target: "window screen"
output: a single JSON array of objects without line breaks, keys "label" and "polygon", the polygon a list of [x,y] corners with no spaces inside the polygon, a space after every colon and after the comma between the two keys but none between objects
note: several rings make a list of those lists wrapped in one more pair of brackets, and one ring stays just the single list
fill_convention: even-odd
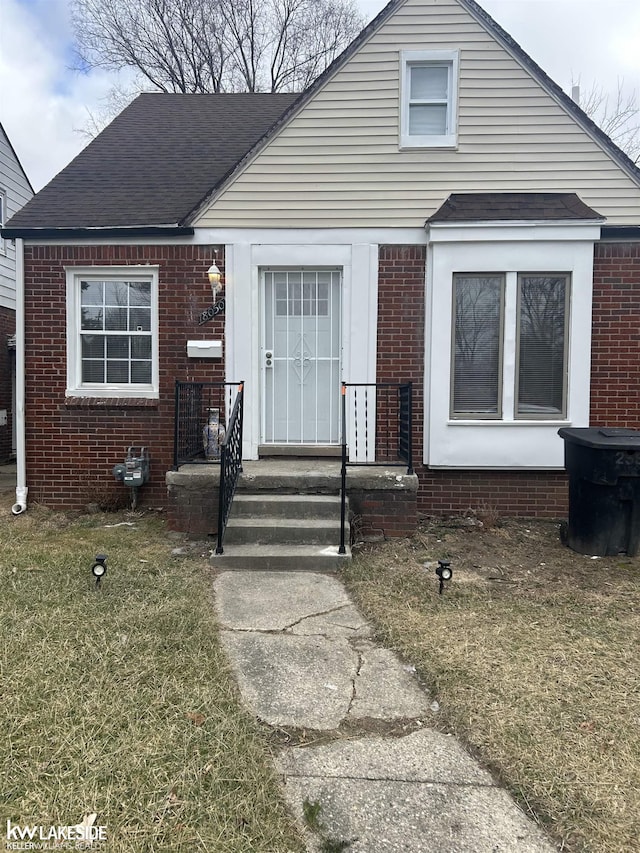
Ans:
[{"label": "window screen", "polygon": [[462,416],[471,414],[475,416],[500,417],[501,411],[502,312],[503,306],[504,277],[499,275],[477,275],[459,274],[454,276],[454,318],[452,416]]},{"label": "window screen", "polygon": [[530,417],[535,416],[564,415],[566,408],[567,336],[566,332],[567,322],[568,276],[524,275],[518,277],[518,330],[516,415]]},{"label": "window screen", "polygon": [[80,307],[81,317],[81,382],[93,384],[150,384],[152,380],[152,343],[151,282],[103,281],[81,281]]},{"label": "window screen", "polygon": [[431,136],[444,135],[448,133],[448,109],[450,70],[449,64],[410,65],[409,134],[413,136]]}]

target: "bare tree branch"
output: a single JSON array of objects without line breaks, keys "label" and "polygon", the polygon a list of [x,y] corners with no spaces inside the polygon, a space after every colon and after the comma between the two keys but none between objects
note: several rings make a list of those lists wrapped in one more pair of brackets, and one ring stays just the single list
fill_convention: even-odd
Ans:
[{"label": "bare tree branch", "polygon": [[69,0],[76,41],[77,67],[83,71],[99,68],[115,72],[134,71],[141,80],[141,88],[167,92],[303,91],[351,41],[365,23],[353,0]]},{"label": "bare tree branch", "polygon": [[608,93],[600,86],[594,82],[588,90],[580,91],[580,78],[572,83],[580,92],[579,105],[584,111],[627,155],[635,163],[640,162],[640,104],[637,91],[626,91],[623,79],[618,79],[616,93]]}]

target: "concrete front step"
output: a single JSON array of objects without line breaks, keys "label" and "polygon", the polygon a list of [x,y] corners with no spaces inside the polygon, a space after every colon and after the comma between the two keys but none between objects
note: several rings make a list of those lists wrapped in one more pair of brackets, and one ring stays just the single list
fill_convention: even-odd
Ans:
[{"label": "concrete front step", "polygon": [[338,554],[338,545],[325,546],[314,545],[229,545],[225,544],[223,554],[211,556],[211,564],[213,568],[226,571],[299,571],[334,572],[351,559],[350,548],[346,546],[346,555]]},{"label": "concrete front step", "polygon": [[[214,556],[211,561],[213,566],[226,569],[276,571],[334,571],[351,556],[350,551],[345,554],[338,554],[340,539],[340,495],[295,490],[303,485],[297,470],[291,479],[287,470],[275,469],[271,466],[271,477],[264,476],[261,469],[247,479],[235,494],[224,538],[224,554]],[[328,474],[323,473],[323,486],[336,475],[332,469]],[[349,521],[345,525],[345,543],[349,542]]]},{"label": "concrete front step", "polygon": [[318,519],[340,519],[340,495],[288,494],[256,494],[236,492],[232,506],[232,517],[237,518],[262,518],[260,517],[299,519],[311,518]]},{"label": "concrete front step", "polygon": [[[340,519],[329,519],[269,517],[260,516],[254,518],[242,517],[229,519],[224,539],[227,544],[284,544],[333,545],[338,543],[340,538]],[[346,524],[345,535],[347,542],[350,536]]]}]

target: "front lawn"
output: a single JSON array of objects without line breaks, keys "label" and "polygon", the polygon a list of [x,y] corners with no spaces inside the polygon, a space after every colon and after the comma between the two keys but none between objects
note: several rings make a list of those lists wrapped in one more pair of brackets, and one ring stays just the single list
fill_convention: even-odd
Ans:
[{"label": "front lawn", "polygon": [[[101,849],[114,853],[209,851],[213,853],[296,853],[304,848],[288,816],[270,763],[267,743],[256,722],[240,707],[236,688],[218,642],[206,548],[187,547],[183,555],[171,555],[180,543],[168,538],[161,520],[144,514],[92,515],[72,519],[34,507],[16,519],[3,509],[0,518],[0,778],[1,782],[0,823],[3,839],[7,823],[43,826],[74,825],[95,812],[95,826],[105,826],[108,840]],[[89,570],[97,553],[107,554],[107,575],[98,590]]]},{"label": "front lawn", "polygon": [[[510,789],[522,805],[564,844],[562,850],[595,853],[631,853],[640,849],[640,558],[623,557],[596,559],[574,553],[560,544],[557,523],[508,521],[494,527],[495,518],[486,517],[492,526],[480,526],[474,518],[428,522],[414,539],[363,547],[343,576],[364,613],[375,623],[380,637],[413,663],[437,703],[430,724],[455,732]],[[441,596],[434,570],[441,558],[450,558],[454,576]]]}]

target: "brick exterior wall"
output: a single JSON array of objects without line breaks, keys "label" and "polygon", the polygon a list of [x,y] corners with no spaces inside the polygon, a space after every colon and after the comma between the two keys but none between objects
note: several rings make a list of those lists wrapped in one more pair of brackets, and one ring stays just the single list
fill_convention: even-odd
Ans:
[{"label": "brick exterior wall", "polygon": [[[140,491],[141,505],[167,507],[170,517],[185,513],[166,492],[165,473],[171,468],[174,412],[173,389],[175,379],[202,381],[223,380],[223,361],[200,361],[186,358],[186,339],[209,338],[223,339],[224,315],[199,328],[198,314],[212,303],[206,274],[214,246],[45,247],[25,248],[27,324],[27,478],[30,500],[61,508],[83,508],[87,503],[126,500],[127,490],[113,479],[110,468],[123,460],[128,444],[149,446],[151,457],[151,482]],[[414,382],[414,456],[420,483],[415,505],[411,493],[384,507],[370,495],[362,494],[360,511],[370,531],[383,526],[387,534],[404,535],[417,513],[438,515],[470,511],[510,515],[565,516],[567,509],[567,482],[563,472],[467,471],[432,471],[421,466],[423,412],[425,247],[415,246],[381,246],[379,255],[378,382]],[[66,266],[119,265],[128,263],[159,265],[160,395],[159,401],[65,399],[66,373]],[[640,243],[601,243],[595,248],[592,380],[592,424],[640,428]],[[1,359],[6,357],[7,317],[0,311]],[[223,251],[216,246],[217,262],[224,273]],[[207,522],[203,519],[198,522],[204,532]]]},{"label": "brick exterior wall", "polygon": [[[521,516],[557,517],[566,514],[567,487],[565,473],[500,471],[448,471],[427,469],[421,463],[423,444],[423,425],[424,333],[425,327],[424,304],[426,249],[416,246],[385,246],[380,248],[379,267],[379,311],[377,381],[402,382],[412,378],[414,397],[414,466],[419,478],[417,509],[422,515],[444,515],[468,512]],[[446,353],[442,357],[447,360],[450,354]]]},{"label": "brick exterior wall", "polygon": [[640,429],[640,243],[600,243],[595,246],[593,309],[591,423],[595,426],[610,426]]},{"label": "brick exterior wall", "polygon": [[349,507],[353,520],[354,531],[356,539],[374,540],[378,538],[395,538],[411,536],[415,532],[418,520],[416,496],[416,490],[404,489],[396,491],[386,489],[363,491],[348,486]]},{"label": "brick exterior wall", "polygon": [[171,530],[185,532],[202,538],[217,534],[218,520],[218,498],[219,470],[218,466],[198,466],[197,474],[187,473],[183,470],[169,472],[167,479],[166,517],[168,526]]},{"label": "brick exterior wall", "polygon": [[7,308],[0,307],[0,410],[7,410],[7,426],[0,426],[0,463],[11,457],[12,449],[12,368],[15,363],[14,358],[14,353],[10,353],[8,349],[8,340],[15,332],[15,312]]},{"label": "brick exterior wall", "polygon": [[[199,314],[213,302],[206,273],[216,248],[218,266],[224,274],[223,249],[211,246],[141,246],[25,246],[26,352],[26,406],[27,480],[30,500],[61,508],[82,508],[91,503],[111,505],[128,500],[128,489],[113,479],[112,466],[124,460],[128,445],[148,446],[152,463],[150,481],[140,489],[139,502],[142,506],[165,507],[167,499],[165,476],[173,461],[174,381],[223,381],[223,360],[196,360],[186,357],[186,340],[206,338],[223,339],[224,314],[198,327]],[[121,265],[125,264],[146,264],[159,266],[159,373],[160,391],[158,400],[66,398],[66,284],[65,267]]]}]

